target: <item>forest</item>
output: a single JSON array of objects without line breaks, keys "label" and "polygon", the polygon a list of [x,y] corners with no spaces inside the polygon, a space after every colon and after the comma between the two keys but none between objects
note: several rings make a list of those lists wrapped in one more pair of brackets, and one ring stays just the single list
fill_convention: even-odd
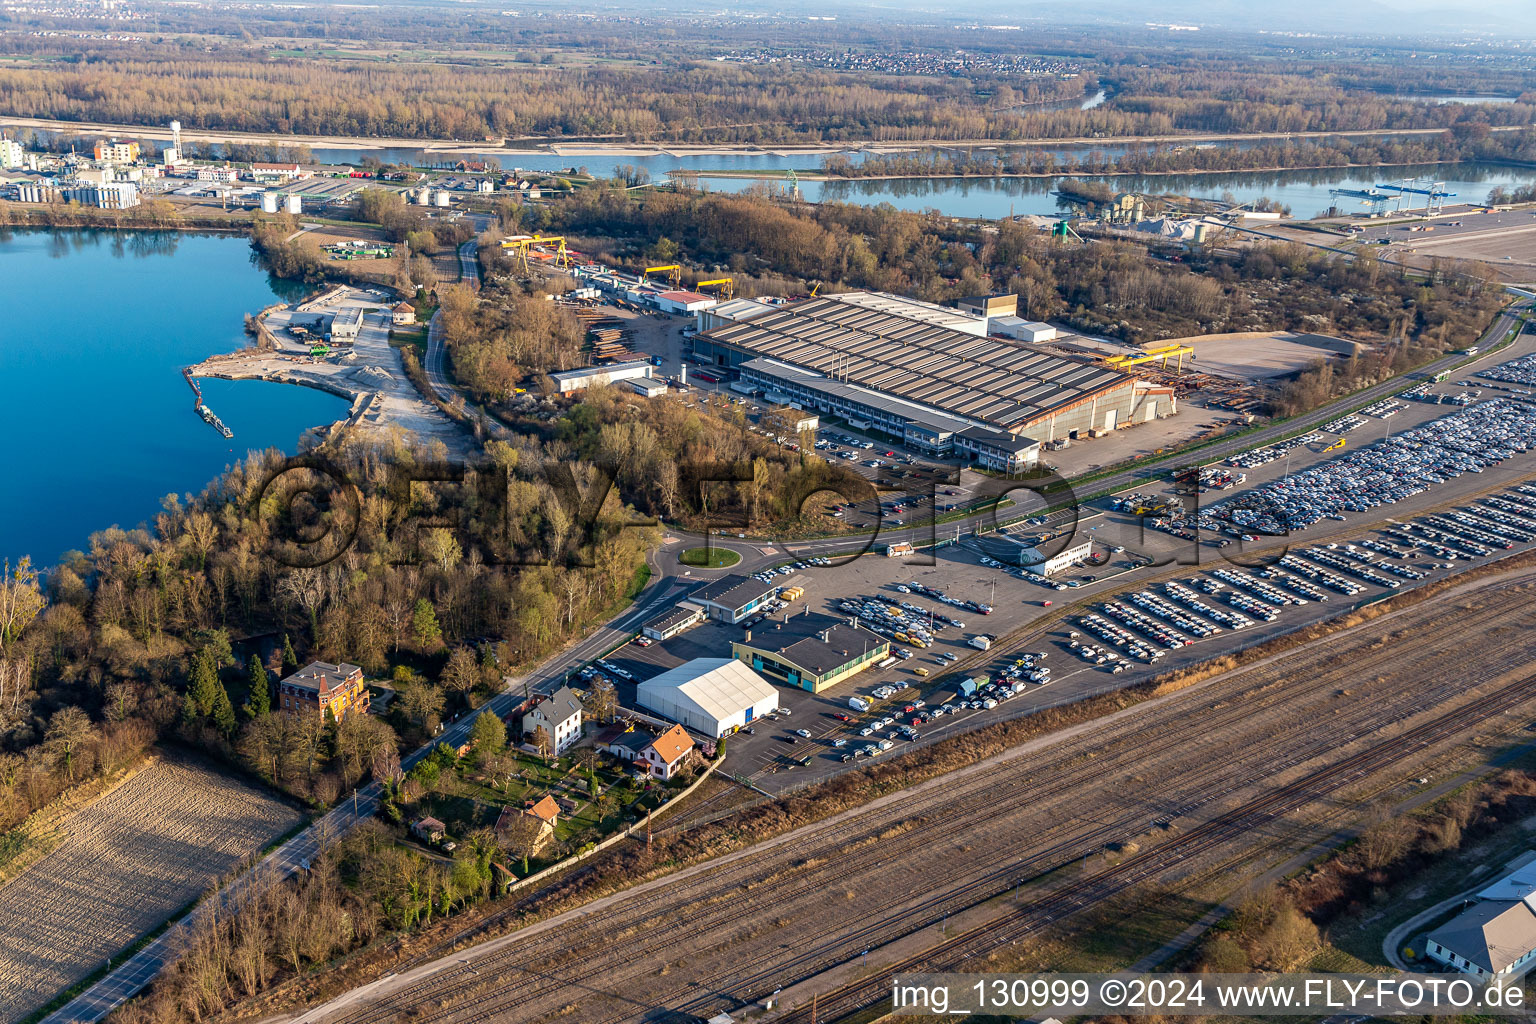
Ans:
[{"label": "forest", "polygon": [[658,191],[639,201],[621,191],[589,189],[561,200],[552,210],[552,225],[581,237],[583,250],[622,263],[654,255],[662,241],[687,264],[728,264],[742,288],[804,293],[815,280],[824,288],[873,288],[939,302],[1002,289],[1018,294],[1020,316],[1061,321],[1083,332],[1139,343],[1206,333],[1284,329],[1333,333],[1364,339],[1403,339],[1407,358],[1471,343],[1502,300],[1482,268],[1442,268],[1422,282],[1366,256],[1351,262],[1305,246],[1280,244],[1251,247],[1235,258],[1207,255],[1180,264],[1152,258],[1141,243],[1107,240],[1086,244],[1057,241],[1028,225],[1003,220],[994,226],[959,223],[938,215],[846,204],[793,205],[762,196]]},{"label": "forest", "polygon": [[[350,9],[183,10],[132,39],[113,38],[111,18],[38,18],[63,30],[0,34],[0,116],[157,125],[177,117],[190,129],[486,142],[522,138],[612,138],[642,141],[759,144],[1123,138],[1150,135],[1375,131],[1447,128],[1465,122],[1499,126],[1530,125],[1536,112],[1527,57],[1505,53],[1474,63],[1464,53],[1432,46],[1387,66],[1368,48],[1332,47],[1313,53],[1259,39],[1152,43],[1130,30],[1048,27],[1021,38],[859,18],[816,27],[796,19],[702,18],[648,12],[589,19],[554,13],[536,23],[468,10],[451,18],[425,7]],[[1502,94],[1519,102],[1477,106],[1423,102],[1413,97],[1439,87]],[[1100,87],[1107,101],[1084,110],[1080,100]]]},{"label": "forest", "polygon": [[1529,160],[1536,155],[1536,134],[1527,129],[1494,133],[1486,123],[1473,120],[1434,134],[1378,139],[1339,137],[1238,146],[1203,147],[1172,144],[1131,144],[1113,153],[1087,148],[1072,157],[1044,149],[923,150],[890,154],[867,154],[857,161],[844,154],[825,155],[820,164],[823,174],[837,178],[1088,174],[1114,173],[1140,174],[1361,166],[1373,167],[1484,160]]}]

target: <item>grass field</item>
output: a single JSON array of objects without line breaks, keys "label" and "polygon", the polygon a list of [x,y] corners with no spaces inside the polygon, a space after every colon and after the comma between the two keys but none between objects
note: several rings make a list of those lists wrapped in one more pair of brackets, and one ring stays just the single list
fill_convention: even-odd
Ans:
[{"label": "grass field", "polygon": [[234,864],[301,820],[298,810],[198,761],[166,755],[93,804],[69,816],[61,825],[63,836],[58,848],[0,890],[0,1022],[18,1021],[193,900]]},{"label": "grass field", "polygon": [[680,554],[679,561],[686,565],[705,568],[723,568],[735,565],[740,561],[740,555],[729,549],[720,548],[708,549],[700,547],[688,549]]}]

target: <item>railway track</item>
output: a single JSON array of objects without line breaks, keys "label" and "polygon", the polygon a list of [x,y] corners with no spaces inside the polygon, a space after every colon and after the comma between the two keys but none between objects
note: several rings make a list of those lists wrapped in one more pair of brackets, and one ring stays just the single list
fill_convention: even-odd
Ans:
[{"label": "railway track", "polygon": [[[1487,696],[1309,774],[1196,827],[1183,836],[1136,855],[1125,862],[1066,885],[1035,902],[898,962],[879,976],[844,985],[817,1001],[819,1020],[832,1022],[877,1003],[888,994],[888,977],[907,971],[941,972],[954,969],[1163,872],[1179,863],[1199,856],[1345,786],[1536,697],[1536,674],[1502,687]],[[779,1024],[811,1024],[811,1007],[800,1007],[778,1018]]]},{"label": "railway track", "polygon": [[[611,938],[629,922],[646,919],[660,902],[676,904],[698,895],[698,906],[668,921],[669,927],[689,929],[720,913],[708,900],[709,889],[731,885],[733,878],[708,873],[679,887],[661,887],[628,905],[620,918],[603,917],[597,923],[602,933],[575,941],[569,928],[541,941],[537,936],[510,949],[482,957],[396,993],[384,1002],[334,1020],[362,1024],[389,1019],[404,1005],[452,1000],[454,993],[484,986],[486,974],[519,969],[527,974],[498,988],[494,997],[470,1007],[449,1007],[417,1016],[417,1021],[476,1020],[482,1010],[505,1013],[526,1000],[538,1000],[541,985],[572,986],[605,974],[596,965],[612,953]],[[1060,836],[1023,862],[1008,863],[966,883],[903,908],[899,914],[836,936],[785,963],[774,953],[734,962],[727,971],[700,981],[717,1002],[722,991],[747,1001],[754,985],[802,971],[809,977],[844,959],[850,943],[883,944],[932,923],[942,913],[955,913],[993,898],[1021,882],[1036,879],[1106,842],[1146,830],[1147,813],[1137,810],[1092,828]],[[997,784],[1039,792],[1050,785],[1069,782],[1076,787],[1105,782],[1126,771],[1142,751],[1124,743],[1085,774],[1080,765],[1046,765],[1060,756],[1052,749],[990,767],[967,777],[965,811],[984,814],[998,803]],[[1446,701],[1461,688],[1447,684],[1390,696],[1314,742],[1296,744],[1294,734],[1307,731],[1308,722],[1301,718],[1268,738],[1291,748],[1290,756],[1276,761],[1255,752],[1272,776],[1327,752],[1354,735],[1394,724]],[[1159,743],[1189,743],[1224,733],[1243,719],[1339,685],[1350,670],[1318,674],[1305,683],[1248,687],[1244,700],[1220,701],[1154,736]],[[870,861],[894,862],[956,827],[955,814],[913,820],[906,832],[875,850],[849,854],[834,873],[816,872],[810,881],[775,896],[779,905],[824,892],[842,880],[879,867]],[[1229,776],[1227,784],[1210,789],[1205,798],[1161,810],[1164,818],[1180,817],[1251,784],[1251,777],[1239,769],[1247,758],[1211,757],[1196,775],[1182,774],[1186,781],[1213,782]],[[854,820],[817,835],[815,846],[856,841],[856,835],[890,827],[889,821],[871,823]],[[1038,826],[1027,822],[997,836],[999,848],[1009,847],[1013,838],[1039,834]],[[1419,644],[1405,644],[1398,654],[1411,656],[1416,646],[1433,647],[1437,639],[1427,634]],[[718,980],[729,984],[724,990],[711,984]],[[1026,773],[1047,768],[1039,778]]]},{"label": "railway track", "polygon": [[[717,925],[725,912],[735,913],[745,888],[772,883],[773,908],[813,903],[850,878],[868,877],[981,820],[997,819],[999,807],[1024,794],[1047,809],[1095,786],[1114,793],[1114,783],[1137,770],[1148,745],[1190,748],[1196,767],[1161,766],[1201,794],[1148,812],[1138,808],[1087,826],[1070,819],[1044,828],[1039,821],[995,821],[988,838],[997,849],[1016,852],[1034,840],[1025,857],[977,864],[977,873],[870,923],[838,931],[786,961],[779,949],[733,959],[726,968],[695,977],[704,1001],[751,1001],[759,985],[768,989],[819,973],[867,947],[878,946],[996,897],[1024,881],[1037,881],[1108,842],[1147,831],[1150,817],[1181,818],[1252,785],[1253,778],[1273,777],[1369,732],[1390,728],[1461,695],[1461,685],[1398,682],[1381,695],[1358,681],[1358,662],[1292,674],[1287,661],[1310,657],[1305,648],[1279,655],[1270,666],[1244,668],[1240,685],[1206,696],[1159,727],[1147,730],[1146,715],[1126,715],[1071,759],[1052,745],[965,773],[943,788],[942,814],[935,814],[921,788],[911,792],[916,806],[890,808],[872,816],[863,812],[818,828],[812,836],[750,851],[780,861],[791,855],[825,855],[834,866],[805,870],[806,880],[779,884],[779,875],[794,874],[794,864],[763,865],[744,857],[626,898],[617,909],[584,915],[422,978],[374,1003],[328,1019],[339,1024],[376,1024],[414,1006],[417,1021],[473,1021],[482,1010],[514,1018],[532,1014],[539,1003],[620,978],[610,961],[618,935],[630,963],[668,957],[668,947],[648,934],[644,924],[674,935]],[[1359,691],[1345,718],[1332,718],[1287,708],[1287,703],[1313,701],[1346,684]],[[1529,656],[1518,629],[1505,629],[1503,639],[1479,652],[1479,661],[1524,666]],[[1428,659],[1448,638],[1422,628],[1392,648],[1397,661]],[[714,942],[713,953],[750,939],[750,921]],[[1251,737],[1243,733],[1243,719],[1267,717],[1284,723]],[[1497,584],[1506,589],[1536,578],[1529,570]],[[607,1019],[618,1022],[642,1012],[640,1003]],[[495,995],[483,999],[478,991],[497,975]],[[1375,632],[1388,627],[1394,613],[1368,624]],[[455,936],[454,944],[473,936],[472,928]],[[1518,620],[1518,601],[1515,611],[1494,618]],[[476,1006],[454,1006],[472,994]],[[696,1010],[694,998],[675,1009]]]}]

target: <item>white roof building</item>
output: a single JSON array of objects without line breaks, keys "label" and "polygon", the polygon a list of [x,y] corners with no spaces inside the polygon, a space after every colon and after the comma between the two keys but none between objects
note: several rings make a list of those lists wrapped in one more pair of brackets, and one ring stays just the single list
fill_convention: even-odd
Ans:
[{"label": "white roof building", "polygon": [[687,662],[641,683],[637,689],[637,701],[640,706],[706,736],[719,737],[775,710],[780,704],[776,688],[747,665],[731,658],[701,658]]},{"label": "white roof building", "polygon": [[653,366],[645,360],[631,361],[553,372],[550,376],[559,392],[564,395],[599,383],[606,384],[653,377]]}]

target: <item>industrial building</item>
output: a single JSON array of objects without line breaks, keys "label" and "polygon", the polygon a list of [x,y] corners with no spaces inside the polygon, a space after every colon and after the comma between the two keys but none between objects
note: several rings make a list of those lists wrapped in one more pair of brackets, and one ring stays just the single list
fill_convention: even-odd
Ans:
[{"label": "industrial building", "polygon": [[956,307],[961,311],[991,322],[997,318],[1014,316],[1017,311],[1018,295],[1010,292],[968,297],[957,300]]},{"label": "industrial building", "polygon": [[[877,293],[855,292],[791,303],[760,311],[746,307],[724,312],[735,317],[694,336],[694,358],[740,372],[743,382],[763,389],[770,402],[790,403],[843,417],[856,428],[878,430],[930,454],[947,457],[957,450],[955,435],[974,427],[1046,444],[1062,437],[1076,439],[1176,413],[1174,392],[1100,365],[1025,348],[985,336],[986,321],[950,309]],[[726,319],[712,310],[702,320]]]},{"label": "industrial building", "polygon": [[1039,343],[1055,340],[1059,334],[1057,328],[1043,322],[1027,320],[1013,315],[993,317],[989,322],[989,329],[992,334],[1030,343]]},{"label": "industrial building", "polygon": [[337,312],[331,324],[330,337],[333,342],[354,342],[358,336],[363,322],[363,310],[359,307],[350,307]]},{"label": "industrial building", "polygon": [[135,163],[140,157],[140,145],[137,141],[99,140],[94,144],[93,155],[97,161],[112,163]]},{"label": "industrial building", "polygon": [[7,169],[14,169],[22,167],[25,159],[25,152],[22,146],[14,140],[6,138],[0,140],[0,168]]},{"label": "industrial building", "polygon": [[661,311],[676,314],[693,314],[716,304],[717,300],[710,296],[695,292],[679,290],[661,291],[655,295],[655,304]]},{"label": "industrial building", "polygon": [[1086,541],[1069,547],[1052,556],[1046,556],[1036,548],[1026,547],[1021,550],[1019,564],[1033,573],[1048,577],[1072,567],[1082,564],[1092,558],[1092,541]]},{"label": "industrial building", "polygon": [[666,393],[669,385],[663,380],[652,377],[640,377],[631,379],[626,382],[630,388],[643,397],[648,398],[658,397]]},{"label": "industrial building", "polygon": [[653,377],[653,366],[644,359],[601,366],[593,366],[564,371],[558,371],[550,374],[559,393],[565,395],[590,386]]},{"label": "industrial building", "polygon": [[113,210],[129,209],[138,205],[140,198],[138,187],[130,182],[114,182],[101,184],[87,184],[67,188],[62,191],[63,198],[67,201],[95,208]]},{"label": "industrial building", "polygon": [[750,577],[737,574],[727,574],[707,584],[689,596],[689,601],[699,606],[709,618],[733,624],[747,618],[758,608],[775,596],[778,589],[777,585],[764,583]]},{"label": "industrial building", "polygon": [[1536,861],[1528,863],[1478,892],[1475,903],[1428,934],[1425,951],[1430,958],[1459,972],[1476,978],[1509,980],[1525,975],[1536,958]]},{"label": "industrial building", "polygon": [[297,164],[253,163],[250,168],[250,175],[252,179],[259,182],[274,183],[284,183],[294,181],[304,176],[301,167]]},{"label": "industrial building", "polygon": [[679,602],[674,608],[644,623],[641,630],[642,635],[653,640],[662,641],[669,639],[700,623],[704,618],[704,609],[698,605],[691,602]]},{"label": "industrial building", "polygon": [[637,691],[637,704],[700,735],[718,738],[774,711],[779,705],[778,693],[771,684],[741,661],[723,658],[701,658],[686,662],[639,684]]},{"label": "industrial building", "polygon": [[743,639],[732,643],[732,655],[758,672],[784,681],[786,685],[817,693],[846,679],[889,656],[890,642],[868,629],[843,619],[808,611],[765,623],[746,633]]}]

